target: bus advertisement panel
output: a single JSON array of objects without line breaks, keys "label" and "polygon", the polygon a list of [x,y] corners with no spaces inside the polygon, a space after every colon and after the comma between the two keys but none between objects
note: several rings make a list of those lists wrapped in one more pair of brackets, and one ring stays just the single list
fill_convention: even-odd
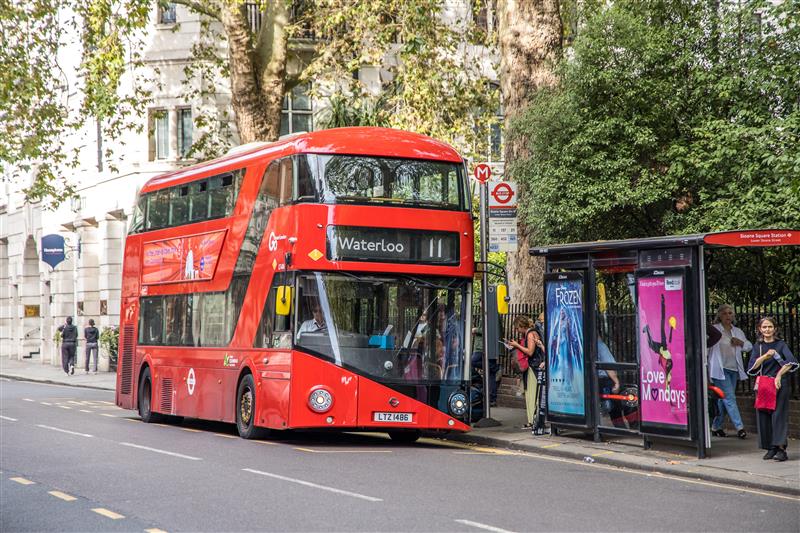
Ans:
[{"label": "bus advertisement panel", "polygon": [[548,361],[548,387],[547,396],[548,414],[561,415],[584,418],[585,414],[585,401],[584,396],[585,386],[583,302],[583,280],[570,275],[559,274],[554,278],[546,279],[546,329]]},{"label": "bus advertisement panel", "polygon": [[637,279],[638,298],[637,302],[639,331],[640,389],[641,420],[643,425],[650,424],[683,428],[688,426],[684,304],[685,296],[684,277],[680,274],[673,275],[643,276]]},{"label": "bus advertisement panel", "polygon": [[207,280],[213,278],[221,248],[224,241],[226,231],[217,231],[198,235],[148,242],[143,245],[143,253],[142,280],[143,284],[152,284],[178,282],[190,280]]}]

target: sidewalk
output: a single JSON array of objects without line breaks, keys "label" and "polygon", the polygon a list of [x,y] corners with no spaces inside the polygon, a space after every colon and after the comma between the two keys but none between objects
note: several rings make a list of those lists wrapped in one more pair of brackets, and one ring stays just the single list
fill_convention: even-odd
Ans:
[{"label": "sidewalk", "polygon": [[590,436],[577,433],[555,436],[533,436],[530,431],[521,429],[525,421],[525,411],[520,409],[497,407],[491,409],[492,418],[501,422],[501,426],[486,428],[475,428],[468,434],[448,436],[450,439],[548,455],[584,460],[589,462],[722,483],[795,495],[800,495],[800,442],[790,438],[788,449],[789,460],[783,463],[763,460],[764,450],[758,449],[757,435],[750,435],[744,440],[731,436],[724,438],[712,437],[712,446],[705,459],[697,459],[695,446],[688,442],[682,445],[666,440],[655,441],[650,450],[643,450],[641,437],[606,436],[604,442],[594,442]]},{"label": "sidewalk", "polygon": [[[606,442],[593,442],[591,438],[578,434],[551,436],[532,436],[530,431],[520,429],[526,418],[523,409],[492,408],[492,417],[501,422],[501,426],[489,428],[474,428],[470,433],[448,435],[449,439],[458,441],[589,461],[608,465],[771,491],[800,496],[800,442],[790,438],[788,451],[790,460],[782,463],[762,460],[763,450],[758,450],[756,435],[750,435],[745,441],[735,437],[713,438],[707,459],[697,460],[695,448],[690,445],[682,446],[666,441],[657,441],[650,450],[643,450],[641,438],[621,437],[608,438]],[[109,372],[87,375],[80,369],[72,376],[68,376],[58,367],[36,362],[0,359],[0,377],[108,390],[115,390],[116,374]]]},{"label": "sidewalk", "polygon": [[83,369],[75,368],[75,375],[68,375],[64,373],[60,366],[53,366],[49,364],[43,364],[38,361],[20,360],[13,360],[2,358],[0,362],[0,376],[13,379],[41,382],[107,390],[115,390],[116,384],[116,372],[99,372],[95,374],[85,374]]}]

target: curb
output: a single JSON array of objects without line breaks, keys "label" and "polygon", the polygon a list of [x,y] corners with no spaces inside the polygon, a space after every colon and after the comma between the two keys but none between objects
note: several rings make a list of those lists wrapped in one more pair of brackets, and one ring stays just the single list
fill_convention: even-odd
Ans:
[{"label": "curb", "polygon": [[[761,490],[786,495],[800,496],[800,487],[794,487],[785,485],[766,483],[739,477],[733,478],[710,473],[687,472],[659,465],[644,465],[631,461],[606,456],[601,458],[593,458],[595,463],[610,466],[668,475],[688,479],[711,482],[729,486],[733,485],[751,489]],[[528,452],[583,461],[587,455],[585,453],[555,448],[542,448],[534,446],[506,441],[490,437],[467,434],[451,434],[444,437],[449,440],[482,445],[490,445],[495,447]]]},{"label": "curb", "polygon": [[49,379],[40,379],[9,374],[0,373],[0,377],[1,377],[17,381],[21,381],[37,383],[42,383],[55,385],[91,389],[95,390],[114,391],[115,388],[87,384],[73,383],[66,383]]}]

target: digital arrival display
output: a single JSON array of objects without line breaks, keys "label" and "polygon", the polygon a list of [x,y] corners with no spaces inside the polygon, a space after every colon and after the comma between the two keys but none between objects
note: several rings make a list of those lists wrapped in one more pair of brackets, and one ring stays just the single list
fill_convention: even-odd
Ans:
[{"label": "digital arrival display", "polygon": [[442,265],[459,265],[459,233],[452,232],[347,226],[329,226],[327,232],[327,241],[326,250],[328,259],[338,261],[375,261],[399,263],[422,263]]}]

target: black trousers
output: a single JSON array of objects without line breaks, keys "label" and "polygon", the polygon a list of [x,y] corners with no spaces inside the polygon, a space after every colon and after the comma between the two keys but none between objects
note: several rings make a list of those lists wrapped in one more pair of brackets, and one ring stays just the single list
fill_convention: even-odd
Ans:
[{"label": "black trousers", "polygon": [[781,388],[777,391],[776,408],[772,413],[757,410],[757,424],[759,435],[759,440],[760,448],[765,449],[769,449],[773,447],[786,447],[788,442],[789,403],[791,391],[791,387],[790,380],[785,377],[781,383]]},{"label": "black trousers", "polygon": [[68,342],[63,342],[61,346],[62,362],[62,367],[65,373],[69,373],[69,366],[75,364],[76,356],[76,343]]}]

